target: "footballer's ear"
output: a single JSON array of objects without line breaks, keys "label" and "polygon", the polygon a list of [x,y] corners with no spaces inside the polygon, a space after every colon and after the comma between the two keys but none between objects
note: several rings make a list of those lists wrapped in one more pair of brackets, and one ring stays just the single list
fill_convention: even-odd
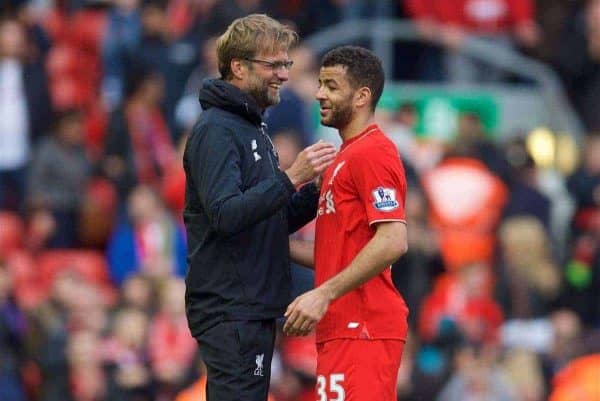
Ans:
[{"label": "footballer's ear", "polygon": [[241,59],[237,59],[235,58],[231,60],[230,64],[230,68],[234,79],[243,79],[246,73],[247,69],[247,64]]}]

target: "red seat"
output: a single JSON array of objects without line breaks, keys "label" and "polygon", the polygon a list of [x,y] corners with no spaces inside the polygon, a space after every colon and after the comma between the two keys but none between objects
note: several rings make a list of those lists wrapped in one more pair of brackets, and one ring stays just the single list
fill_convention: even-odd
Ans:
[{"label": "red seat", "polygon": [[39,305],[47,297],[47,290],[40,279],[36,267],[33,257],[27,251],[14,251],[7,257],[6,262],[8,268],[13,278],[15,297],[19,306],[25,309],[30,309]]},{"label": "red seat", "polygon": [[109,283],[108,270],[103,253],[95,251],[83,250],[52,250],[46,251],[39,255],[37,259],[40,278],[49,289],[58,273],[66,269],[72,269],[78,273],[85,279],[92,283],[101,285],[105,285]]},{"label": "red seat", "polygon": [[7,212],[0,212],[0,256],[5,256],[22,246],[24,230],[24,224],[17,213]]}]

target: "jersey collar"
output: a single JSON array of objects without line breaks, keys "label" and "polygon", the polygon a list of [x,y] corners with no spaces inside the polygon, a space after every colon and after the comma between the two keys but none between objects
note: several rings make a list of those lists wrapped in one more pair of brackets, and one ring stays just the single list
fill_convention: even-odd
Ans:
[{"label": "jersey collar", "polygon": [[361,133],[348,140],[343,142],[340,148],[340,152],[346,148],[356,142],[362,139],[368,135],[379,130],[378,124],[374,123],[369,125],[361,132]]}]

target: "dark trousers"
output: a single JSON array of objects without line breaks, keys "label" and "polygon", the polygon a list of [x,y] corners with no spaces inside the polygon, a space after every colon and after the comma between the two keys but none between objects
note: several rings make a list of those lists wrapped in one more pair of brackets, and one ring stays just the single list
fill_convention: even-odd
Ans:
[{"label": "dark trousers", "polygon": [[26,177],[26,168],[19,168],[14,170],[4,170],[0,171],[0,210],[6,210],[19,211],[23,208],[23,204],[25,195]]},{"label": "dark trousers", "polygon": [[257,321],[224,321],[209,329],[196,338],[199,343],[200,352],[207,368],[207,401],[267,401],[276,329],[275,319]]}]

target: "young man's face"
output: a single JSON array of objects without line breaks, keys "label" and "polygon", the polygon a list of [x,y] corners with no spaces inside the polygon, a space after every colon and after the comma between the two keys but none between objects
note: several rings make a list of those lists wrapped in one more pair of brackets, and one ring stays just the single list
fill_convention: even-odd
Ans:
[{"label": "young man's face", "polygon": [[353,102],[355,91],[348,80],[345,67],[336,64],[336,66],[322,67],[319,76],[319,88],[317,92],[316,97],[320,104],[320,108],[321,124],[339,129],[345,126],[351,121],[353,114]]},{"label": "young man's face", "polygon": [[[288,62],[289,58],[287,51],[281,51],[275,54],[267,55],[261,53],[252,59],[247,61],[249,64],[247,79],[246,89],[249,94],[254,97],[260,107],[265,108],[279,103],[280,99],[280,89],[282,84],[289,79],[289,73],[288,68],[284,67],[282,63]],[[269,63],[275,63],[274,65]]]}]

